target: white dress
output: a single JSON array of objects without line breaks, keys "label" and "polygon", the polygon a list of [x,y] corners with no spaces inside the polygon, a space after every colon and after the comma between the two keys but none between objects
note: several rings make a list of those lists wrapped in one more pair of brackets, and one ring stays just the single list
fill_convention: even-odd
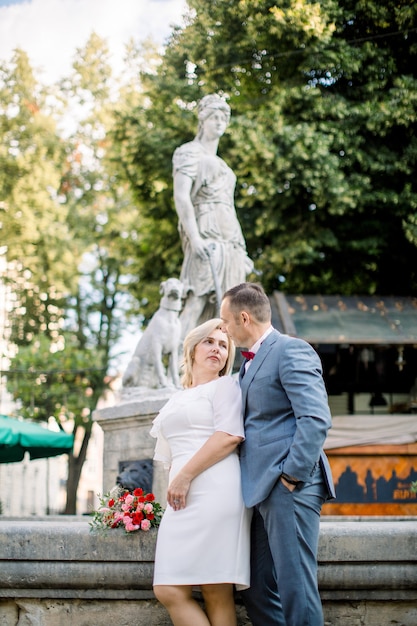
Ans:
[{"label": "white dress", "polygon": [[[192,482],[186,500],[185,508],[175,512],[168,504],[158,531],[155,560],[154,585],[194,585],[220,583],[234,583],[238,589],[248,588],[250,577],[249,552],[251,511],[245,507],[242,496],[239,459],[236,451],[197,476]],[[241,392],[238,382],[226,375],[209,383],[177,392],[162,409],[153,423],[151,435],[157,438],[154,459],[170,466],[169,481],[173,478],[182,467],[202,446],[216,430],[243,437],[244,433],[241,411]]]}]

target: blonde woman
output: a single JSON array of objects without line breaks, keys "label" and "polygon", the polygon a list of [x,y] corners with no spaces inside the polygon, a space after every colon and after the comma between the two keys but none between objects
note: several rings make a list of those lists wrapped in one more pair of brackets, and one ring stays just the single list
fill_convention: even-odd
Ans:
[{"label": "blonde woman", "polygon": [[[241,493],[240,470],[237,448],[244,438],[239,383],[229,375],[233,363],[235,350],[232,342],[223,331],[221,319],[212,319],[197,327],[186,336],[183,347],[182,381],[184,388],[171,398],[154,421],[151,433],[157,440],[154,458],[170,466],[166,511],[159,529],[155,559],[154,590],[156,596],[167,609],[175,626],[235,626],[236,618],[233,590],[235,584],[240,590],[249,586],[249,533],[251,512],[244,506]],[[200,585],[205,607],[205,612],[193,597],[191,589]]]}]

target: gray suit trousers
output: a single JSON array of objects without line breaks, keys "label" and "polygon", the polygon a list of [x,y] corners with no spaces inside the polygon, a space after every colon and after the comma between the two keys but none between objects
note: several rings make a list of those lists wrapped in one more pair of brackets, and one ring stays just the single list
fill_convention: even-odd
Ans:
[{"label": "gray suit trousers", "polygon": [[302,484],[290,492],[279,479],[268,497],[255,508],[252,522],[251,551],[251,587],[241,593],[245,605],[253,626],[323,626],[323,612],[317,584],[317,556],[321,508],[327,496],[327,490],[322,475],[322,471],[319,466],[312,482]]}]

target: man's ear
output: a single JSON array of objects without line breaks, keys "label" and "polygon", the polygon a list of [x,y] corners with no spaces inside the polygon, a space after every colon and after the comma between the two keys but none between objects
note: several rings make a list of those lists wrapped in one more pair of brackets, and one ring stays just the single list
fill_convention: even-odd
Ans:
[{"label": "man's ear", "polygon": [[251,319],[250,314],[247,312],[243,310],[240,314],[241,318],[241,322],[243,326],[247,326],[250,323]]}]

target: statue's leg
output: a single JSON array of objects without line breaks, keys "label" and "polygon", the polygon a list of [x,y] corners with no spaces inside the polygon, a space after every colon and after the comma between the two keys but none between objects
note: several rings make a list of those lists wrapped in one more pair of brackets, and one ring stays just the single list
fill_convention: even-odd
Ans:
[{"label": "statue's leg", "polygon": [[167,381],[166,377],[165,370],[162,360],[162,353],[163,353],[161,344],[155,340],[155,337],[152,346],[153,362],[156,375],[158,383],[160,387],[167,387]]},{"label": "statue's leg", "polygon": [[172,382],[176,388],[180,387],[179,374],[179,366],[178,351],[175,347],[174,350],[170,353],[169,358],[169,370]]},{"label": "statue's leg", "polygon": [[195,296],[194,294],[190,294],[187,299],[180,317],[182,329],[182,340],[188,333],[188,332],[197,326],[200,317],[205,307],[206,301],[206,296]]}]

